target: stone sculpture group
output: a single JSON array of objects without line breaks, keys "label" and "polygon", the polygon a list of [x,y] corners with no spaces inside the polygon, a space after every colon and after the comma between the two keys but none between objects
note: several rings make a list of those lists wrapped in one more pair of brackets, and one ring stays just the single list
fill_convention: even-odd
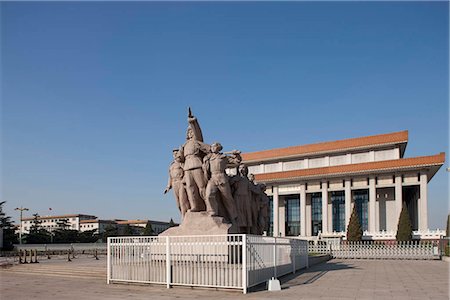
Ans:
[{"label": "stone sculpture group", "polygon": [[[173,150],[173,160],[169,168],[169,178],[165,193],[172,189],[182,218],[182,227],[188,213],[191,217],[194,213],[205,212],[210,217],[221,217],[225,223],[230,224],[234,233],[262,234],[268,230],[268,211],[269,199],[265,193],[266,188],[265,184],[255,184],[253,174],[249,175],[247,166],[242,163],[242,158],[239,151],[222,152],[223,148],[219,142],[215,142],[210,145],[204,142],[202,132],[197,119],[189,108],[188,117],[188,125],[186,141],[181,147]],[[228,176],[226,169],[238,168],[237,175]]]}]

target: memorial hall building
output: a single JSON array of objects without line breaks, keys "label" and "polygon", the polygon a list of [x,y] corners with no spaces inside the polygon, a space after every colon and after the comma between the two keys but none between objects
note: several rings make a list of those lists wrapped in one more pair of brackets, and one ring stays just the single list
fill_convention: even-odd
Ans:
[{"label": "memorial hall building", "polygon": [[444,232],[439,230],[431,231],[428,227],[428,183],[445,162],[445,152],[434,155],[404,158],[404,154],[408,141],[408,130],[392,133],[298,146],[260,151],[242,154],[243,160],[249,167],[249,173],[255,174],[255,182],[266,184],[270,202],[270,227],[268,235],[330,238],[345,237],[352,209],[356,207],[364,233],[363,239],[372,240],[386,240],[395,239],[399,216],[402,206],[402,201],[406,203],[410,216],[414,238],[427,239],[439,238]]}]

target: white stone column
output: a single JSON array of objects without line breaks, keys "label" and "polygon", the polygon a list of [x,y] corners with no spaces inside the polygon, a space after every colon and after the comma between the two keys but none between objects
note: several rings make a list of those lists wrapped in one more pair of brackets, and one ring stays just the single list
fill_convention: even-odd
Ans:
[{"label": "white stone column", "polygon": [[279,203],[278,186],[273,186],[273,236],[277,237],[279,233]]},{"label": "white stone column", "polygon": [[306,202],[308,202],[308,197],[310,205],[306,205],[306,214],[307,218],[306,227],[306,236],[312,236],[312,219],[311,202],[310,197],[311,199],[311,194],[306,194]]},{"label": "white stone column", "polygon": [[369,161],[373,161],[371,162],[375,161],[375,151],[370,151],[369,154]]},{"label": "white stone column", "polygon": [[346,154],[346,162],[347,164],[351,164],[352,162],[352,158],[350,153]]},{"label": "white stone column", "polygon": [[403,203],[402,196],[402,176],[400,175],[396,175],[395,178],[395,215],[394,213],[395,218],[391,223],[395,229],[396,230],[397,230],[399,218],[402,208],[402,201]]},{"label": "white stone column", "polygon": [[351,214],[352,213],[351,208],[351,203],[352,199],[351,194],[351,183],[350,179],[346,179],[345,182],[345,224],[345,230],[347,230]]},{"label": "white stone column", "polygon": [[283,236],[282,237],[286,236],[286,204],[285,197],[279,197],[279,215],[278,222],[279,232],[279,236]]},{"label": "white stone column", "polygon": [[428,192],[428,181],[427,174],[420,174],[420,197],[418,205],[419,229],[420,231],[424,231],[428,230],[428,221],[427,214],[428,198],[427,200]]},{"label": "white stone column", "polygon": [[305,185],[303,182],[300,186],[300,196],[299,194],[300,200],[300,235],[302,236],[306,236],[306,215],[307,217],[306,210],[306,192]]},{"label": "white stone column", "polygon": [[328,233],[328,185],[327,181],[323,181],[325,182],[322,182],[322,233]]},{"label": "white stone column", "polygon": [[374,233],[377,231],[376,224],[376,193],[375,178],[371,177],[370,179],[369,177],[369,211],[368,226],[369,232]]}]

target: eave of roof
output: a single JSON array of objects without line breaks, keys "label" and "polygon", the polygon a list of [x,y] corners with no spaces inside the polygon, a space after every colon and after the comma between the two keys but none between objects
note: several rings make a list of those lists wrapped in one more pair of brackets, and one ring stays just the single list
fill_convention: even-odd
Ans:
[{"label": "eave of roof", "polygon": [[[38,218],[39,220],[46,219],[59,219],[64,218],[81,217],[87,217],[95,219],[97,217],[92,215],[78,214],[66,214],[68,215],[64,215],[46,216],[39,216]],[[23,221],[28,220],[34,220],[34,217],[28,217],[22,219]]]},{"label": "eave of roof", "polygon": [[441,153],[436,155],[382,161],[342,165],[326,167],[305,169],[259,174],[255,174],[255,180],[259,182],[276,182],[318,178],[336,177],[337,176],[376,173],[382,173],[386,172],[420,168],[425,167],[437,167],[433,174],[429,175],[429,180],[445,161],[445,153]]},{"label": "eave of roof", "polygon": [[115,224],[116,222],[112,220],[104,220],[94,219],[91,219],[87,220],[80,220],[80,224],[89,223],[108,223]]},{"label": "eave of roof", "polygon": [[124,220],[122,221],[116,221],[118,225],[119,224],[145,224],[149,222],[149,220]]},{"label": "eave of roof", "polygon": [[356,150],[400,144],[402,149],[402,156],[408,141],[408,130],[385,134],[362,137],[326,142],[273,149],[246,153],[242,153],[243,161],[247,163],[267,161],[282,158],[291,158],[329,153],[343,152],[350,150]]}]

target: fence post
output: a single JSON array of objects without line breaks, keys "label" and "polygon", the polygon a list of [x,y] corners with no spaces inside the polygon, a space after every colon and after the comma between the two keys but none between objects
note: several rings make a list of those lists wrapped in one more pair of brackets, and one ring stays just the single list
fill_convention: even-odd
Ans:
[{"label": "fence post", "polygon": [[110,284],[111,272],[111,259],[110,242],[111,237],[108,237],[107,240],[107,284]]},{"label": "fence post", "polygon": [[247,248],[247,235],[244,234],[242,237],[242,277],[243,293],[246,294],[247,292]]},{"label": "fence post", "polygon": [[291,252],[293,260],[293,274],[295,274],[296,270],[296,247],[291,244]]},{"label": "fence post", "polygon": [[170,255],[170,238],[168,235],[166,238],[166,285],[168,290],[170,288],[171,278],[171,274]]},{"label": "fence post", "polygon": [[442,259],[441,254],[440,255],[438,244],[434,243],[432,243],[433,251],[433,256],[439,256],[439,259]]},{"label": "fence post", "polygon": [[274,237],[274,258],[273,256],[274,262],[273,260],[274,266],[274,278],[277,278],[277,263],[276,265],[277,259],[277,239],[278,238]]},{"label": "fence post", "polygon": [[309,243],[310,242],[306,241],[306,268],[309,268]]}]

